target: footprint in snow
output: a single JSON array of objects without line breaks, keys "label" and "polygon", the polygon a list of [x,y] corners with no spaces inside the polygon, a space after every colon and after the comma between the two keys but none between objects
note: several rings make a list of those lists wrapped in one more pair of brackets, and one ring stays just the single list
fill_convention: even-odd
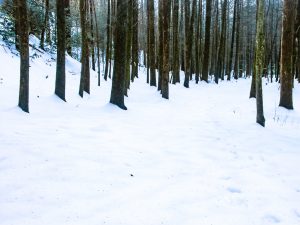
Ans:
[{"label": "footprint in snow", "polygon": [[243,192],[239,189],[234,187],[228,187],[227,190],[231,193],[241,193]]},{"label": "footprint in snow", "polygon": [[296,210],[294,210],[295,215],[299,218],[300,218],[300,212]]},{"label": "footprint in snow", "polygon": [[273,215],[265,215],[263,218],[263,220],[269,223],[280,223],[281,222],[279,218]]}]

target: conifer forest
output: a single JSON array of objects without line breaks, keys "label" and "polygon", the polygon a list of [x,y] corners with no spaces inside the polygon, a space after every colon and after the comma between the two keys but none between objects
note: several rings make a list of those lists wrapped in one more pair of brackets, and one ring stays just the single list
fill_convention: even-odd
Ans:
[{"label": "conifer forest", "polygon": [[300,0],[0,0],[0,225],[160,225],[293,225],[300,224],[300,131]]}]

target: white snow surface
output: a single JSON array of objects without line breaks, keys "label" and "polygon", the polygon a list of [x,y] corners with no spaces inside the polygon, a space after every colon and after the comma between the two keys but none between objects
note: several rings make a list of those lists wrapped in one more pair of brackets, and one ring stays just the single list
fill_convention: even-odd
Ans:
[{"label": "white snow surface", "polygon": [[67,61],[66,103],[60,100],[54,94],[55,74],[55,59],[50,55],[31,49],[31,54],[36,56],[30,60],[30,114],[23,113],[17,106],[19,82],[19,57],[11,53],[2,43],[0,52],[0,225],[7,225],[170,225],[268,225],[272,224],[293,225],[300,225],[300,85],[295,82],[294,95],[294,110],[288,111],[278,106],[279,94],[279,84],[263,81],[264,106],[266,121],[265,129],[255,123],[256,111],[255,99],[248,99],[251,79],[241,79],[229,82],[195,84],[191,81],[189,89],[184,88],[182,84],[170,85],[170,100],[162,99],[155,87],[148,86],[144,68],[140,69],[139,77],[131,86],[129,97],[125,99],[128,110],[124,111],[113,105],[109,104],[111,81],[101,81],[101,87],[97,87],[97,73],[91,72],[91,95],[85,94],[83,99],[78,96],[80,73],[80,64],[68,56]]}]

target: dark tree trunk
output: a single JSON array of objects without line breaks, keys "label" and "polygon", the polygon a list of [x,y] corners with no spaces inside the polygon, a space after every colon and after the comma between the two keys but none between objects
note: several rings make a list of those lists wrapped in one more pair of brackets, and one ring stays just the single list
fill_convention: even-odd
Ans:
[{"label": "dark tree trunk", "polygon": [[297,7],[296,20],[295,33],[297,42],[296,43],[297,52],[296,59],[296,66],[298,82],[300,83],[300,0],[298,0]]},{"label": "dark tree trunk", "polygon": [[227,0],[224,0],[222,7],[222,27],[220,41],[218,55],[217,66],[217,70],[215,74],[215,82],[218,83],[219,77],[222,77],[222,79],[224,74],[224,70],[223,68],[225,64],[225,52],[226,34],[226,22],[227,14],[226,16],[227,8]]},{"label": "dark tree trunk", "polygon": [[89,94],[90,92],[90,78],[89,57],[89,50],[88,29],[88,15],[87,15],[89,7],[88,6],[88,0],[80,0],[80,9],[81,27],[82,33],[81,31],[82,38],[82,42],[81,63],[81,74],[79,92],[79,94],[82,98],[83,96],[84,91]]},{"label": "dark tree trunk", "polygon": [[126,59],[126,39],[124,42],[124,35],[127,31],[126,28],[127,22],[127,18],[128,0],[117,0],[117,11],[115,35],[115,49],[114,66],[112,84],[112,88],[111,92],[110,103],[114,104],[122,109],[127,110],[127,109],[124,103],[124,93],[125,81]]},{"label": "dark tree trunk", "polygon": [[281,73],[280,71],[281,76],[280,80],[281,84],[280,93],[280,101],[279,105],[288,109],[293,109],[292,91],[293,87],[292,61],[293,53],[293,47],[291,43],[293,43],[293,37],[294,31],[293,33],[294,12],[293,14],[294,8],[294,0],[284,0],[283,11],[283,22],[282,31],[281,54]]},{"label": "dark tree trunk", "polygon": [[189,81],[191,78],[192,71],[191,67],[193,38],[194,23],[194,19],[196,10],[196,0],[193,0],[192,9],[192,15],[190,15],[190,2],[189,0],[185,0],[185,72],[184,87],[189,88]]},{"label": "dark tree trunk", "polygon": [[16,13],[17,16],[16,21],[17,21],[20,45],[20,80],[19,97],[19,101],[18,106],[25,112],[29,113],[29,53],[28,32],[28,28],[27,5],[27,1],[21,0],[17,0],[17,4]]},{"label": "dark tree trunk", "polygon": [[237,4],[237,0],[235,0],[234,3],[233,21],[232,29],[231,40],[231,44],[230,51],[229,60],[226,70],[227,80],[231,80],[232,63],[234,47],[235,35],[236,19]]},{"label": "dark tree trunk", "polygon": [[170,15],[170,11],[171,1],[169,0],[159,0],[162,1],[163,23],[163,28],[162,26],[163,34],[163,40],[162,38],[163,46],[163,55],[162,60],[163,58],[162,67],[162,90],[161,88],[162,97],[166,99],[169,99],[169,33]]},{"label": "dark tree trunk", "polygon": [[93,6],[92,4],[93,0],[89,0],[90,15],[88,19],[89,19],[90,23],[90,43],[91,55],[92,61],[91,59],[92,69],[94,71],[96,71],[96,64],[95,47],[96,47],[95,42],[95,36],[94,21],[95,23],[93,16],[94,15]]},{"label": "dark tree trunk", "polygon": [[264,26],[264,1],[266,0],[259,0],[258,9],[257,34],[256,32],[256,63],[255,61],[256,67],[256,105],[257,111],[256,122],[262,126],[265,126],[265,121],[263,109],[263,105],[262,84],[262,79],[264,63],[265,53],[265,47]]},{"label": "dark tree trunk", "polygon": [[110,46],[111,40],[111,0],[108,0],[107,17],[107,22],[106,26],[107,38],[106,49],[106,53],[105,66],[104,79],[107,80],[108,75],[108,71],[110,62],[111,54]]},{"label": "dark tree trunk", "polygon": [[158,91],[161,91],[162,80],[163,60],[163,47],[164,49],[163,36],[163,1],[159,1],[158,10],[158,38],[157,43],[158,47],[157,64],[156,64],[158,67]]},{"label": "dark tree trunk", "polygon": [[210,35],[211,17],[211,8],[212,0],[207,0],[206,5],[206,13],[205,32],[205,41],[204,48],[203,63],[203,67],[201,80],[208,82],[209,69],[210,55]]},{"label": "dark tree trunk", "polygon": [[200,0],[198,4],[199,4],[198,8],[197,23],[196,32],[195,47],[195,51],[196,65],[195,78],[196,84],[198,84],[200,76],[200,68],[201,54],[201,49],[202,41],[201,43],[202,35],[202,0]]},{"label": "dark tree trunk", "polygon": [[126,43],[126,60],[125,79],[125,84],[124,95],[127,96],[128,96],[127,90],[130,88],[130,71],[131,59],[132,35],[132,1],[134,0],[128,0],[127,24]]},{"label": "dark tree trunk", "polygon": [[237,9],[238,7],[237,13],[236,34],[236,46],[235,50],[236,50],[235,56],[234,71],[234,79],[238,80],[237,79],[239,78],[239,74],[240,56],[240,0],[237,0]]},{"label": "dark tree trunk", "polygon": [[156,86],[156,82],[155,61],[155,39],[154,20],[154,1],[152,0],[148,0],[148,8],[147,6],[148,13],[149,17],[148,15],[149,37],[149,53],[148,51],[149,57],[149,61],[148,65],[150,68],[150,86]]},{"label": "dark tree trunk", "polygon": [[49,0],[45,0],[45,9],[44,20],[42,29],[41,34],[40,48],[44,50],[45,37],[47,26],[48,28],[49,18]]},{"label": "dark tree trunk", "polygon": [[173,9],[173,69],[172,74],[173,72],[173,78],[172,83],[175,84],[180,82],[180,57],[179,38],[179,0],[174,0]]},{"label": "dark tree trunk", "polygon": [[72,55],[72,49],[71,28],[72,24],[71,19],[70,2],[70,0],[65,0],[65,17],[66,23],[65,29],[66,35],[66,48],[67,52],[71,57]]},{"label": "dark tree trunk", "polygon": [[138,74],[139,56],[138,35],[138,21],[139,11],[138,4],[138,0],[132,0],[132,5],[133,13],[132,18],[133,22],[132,31],[132,66],[131,81],[133,82],[135,77],[138,78]]},{"label": "dark tree trunk", "polygon": [[57,18],[57,59],[56,72],[55,93],[58,97],[64,101],[66,101],[65,96],[65,80],[66,82],[65,73],[65,57],[66,43],[65,39],[66,35],[65,30],[66,30],[65,11],[65,4],[66,2],[61,0],[57,0],[56,2],[57,6],[57,14],[56,12]]}]

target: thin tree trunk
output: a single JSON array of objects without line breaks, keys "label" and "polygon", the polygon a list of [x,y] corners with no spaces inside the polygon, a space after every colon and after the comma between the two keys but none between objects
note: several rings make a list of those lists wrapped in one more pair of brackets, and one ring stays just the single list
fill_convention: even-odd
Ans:
[{"label": "thin tree trunk", "polygon": [[111,4],[111,0],[108,0],[107,11],[107,22],[106,26],[107,38],[106,49],[106,53],[105,66],[104,79],[107,80],[108,74],[109,65],[110,61],[111,53],[110,49],[111,35]]},{"label": "thin tree trunk", "polygon": [[224,0],[222,7],[222,26],[219,48],[217,64],[217,70],[215,74],[215,82],[218,83],[219,77],[221,77],[223,78],[224,71],[223,66],[225,65],[224,60],[225,62],[225,52],[226,34],[226,23],[227,13],[226,15],[227,9],[227,0]]},{"label": "thin tree trunk", "polygon": [[45,0],[45,9],[44,20],[42,29],[41,34],[40,48],[44,50],[45,38],[46,29],[47,29],[49,21],[49,0]]},{"label": "thin tree trunk", "polygon": [[264,1],[266,0],[259,0],[258,9],[257,34],[256,32],[256,87],[256,105],[257,111],[256,122],[262,126],[264,127],[265,125],[265,121],[263,109],[263,105],[262,84],[262,79],[264,63],[265,46],[264,27]]},{"label": "thin tree trunk", "polygon": [[65,25],[66,41],[66,48],[67,52],[71,57],[72,55],[72,36],[71,29],[72,25],[71,18],[70,1],[71,0],[65,0],[65,21],[66,27]]},{"label": "thin tree trunk", "polygon": [[79,95],[83,98],[83,93],[84,91],[88,93],[89,94],[90,93],[89,86],[90,79],[89,58],[89,53],[88,32],[88,15],[87,17],[88,7],[87,0],[80,0],[80,8],[81,28],[82,41],[81,62],[81,74],[79,91]]},{"label": "thin tree trunk", "polygon": [[149,24],[148,22],[149,28],[149,53],[148,51],[149,57],[150,77],[150,86],[156,86],[156,81],[155,62],[155,39],[154,20],[154,0],[148,0],[148,6],[147,8],[149,16],[148,15]]},{"label": "thin tree trunk", "polygon": [[135,77],[138,78],[138,73],[139,55],[138,36],[138,21],[139,11],[138,4],[138,0],[131,0],[133,1],[132,4],[133,13],[132,22],[133,23],[132,30],[132,54],[131,52],[132,58],[132,66],[131,81],[133,82]]},{"label": "thin tree trunk", "polygon": [[235,35],[236,19],[237,4],[237,0],[235,0],[234,3],[233,21],[232,29],[231,40],[231,44],[230,51],[229,60],[226,70],[227,79],[228,81],[231,80],[232,63],[234,47]]},{"label": "thin tree trunk", "polygon": [[162,93],[162,97],[166,99],[169,99],[169,33],[170,15],[170,11],[171,1],[169,0],[159,0],[162,1],[163,23],[163,29],[162,27],[163,33],[163,41],[162,39],[163,45],[163,53],[162,72],[162,87],[161,91]]},{"label": "thin tree trunk", "polygon": [[209,69],[210,55],[210,34],[211,16],[211,0],[207,0],[206,5],[206,16],[205,35],[205,42],[204,47],[203,64],[203,68],[201,80],[208,82]]},{"label": "thin tree trunk", "polygon": [[174,0],[173,9],[173,72],[173,78],[172,83],[175,84],[180,82],[180,57],[179,38],[179,0]]}]

